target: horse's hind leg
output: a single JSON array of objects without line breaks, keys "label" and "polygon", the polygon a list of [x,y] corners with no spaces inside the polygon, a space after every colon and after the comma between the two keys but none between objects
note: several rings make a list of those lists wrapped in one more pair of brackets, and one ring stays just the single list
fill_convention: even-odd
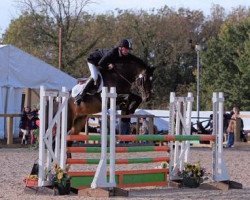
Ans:
[{"label": "horse's hind leg", "polygon": [[[67,147],[72,147],[73,143],[73,141],[67,141]],[[69,152],[67,152],[67,158],[71,158],[71,153]],[[70,134],[70,133],[69,132],[69,134]]]},{"label": "horse's hind leg", "polygon": [[[86,115],[83,115],[75,117],[74,122],[73,120],[73,124],[69,133],[69,135],[75,135],[79,134],[85,125],[87,116]],[[73,145],[73,141],[67,141],[67,147],[71,147]],[[67,158],[71,158],[71,153],[67,153]]]},{"label": "horse's hind leg", "polygon": [[73,122],[73,124],[71,128],[70,134],[72,135],[76,135],[79,134],[84,127],[85,125],[87,116],[85,115],[78,115],[80,116],[76,116]]}]

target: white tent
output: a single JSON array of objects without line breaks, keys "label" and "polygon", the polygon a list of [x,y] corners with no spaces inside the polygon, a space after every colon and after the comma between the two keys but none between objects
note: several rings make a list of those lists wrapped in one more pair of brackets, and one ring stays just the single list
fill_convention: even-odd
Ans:
[{"label": "white tent", "polygon": [[[64,86],[70,90],[76,83],[76,79],[37,58],[11,45],[0,45],[0,114],[7,114],[20,113],[21,104],[22,92],[24,88],[39,89],[40,85],[44,85],[48,89],[56,89],[60,90]],[[4,138],[5,122],[4,118],[0,116],[0,139]],[[15,126],[14,133],[14,137],[18,135],[18,128],[19,119],[16,118],[14,122]]]}]

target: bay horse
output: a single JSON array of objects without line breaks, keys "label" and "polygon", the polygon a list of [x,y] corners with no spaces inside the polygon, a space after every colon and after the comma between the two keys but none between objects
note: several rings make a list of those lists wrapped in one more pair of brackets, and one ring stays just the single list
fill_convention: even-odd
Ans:
[{"label": "bay horse", "polygon": [[[125,61],[116,63],[114,69],[110,70],[105,70],[101,69],[100,72],[102,76],[103,80],[103,86],[108,87],[116,87],[117,97],[117,105],[126,102],[127,106],[127,114],[133,114],[135,110],[139,105],[143,101],[147,101],[150,99],[152,90],[152,79],[154,68],[148,66],[139,58],[135,57],[135,59]],[[84,127],[87,119],[87,115],[96,113],[101,112],[102,104],[100,93],[97,93],[93,95],[87,95],[82,102],[78,106],[74,102],[74,98],[72,97],[69,98],[68,113],[68,128],[69,134],[74,135],[78,134]],[[134,84],[139,90],[141,97],[132,93],[131,89]],[[70,141],[67,145],[71,146]],[[135,102],[134,100],[138,100]]]}]

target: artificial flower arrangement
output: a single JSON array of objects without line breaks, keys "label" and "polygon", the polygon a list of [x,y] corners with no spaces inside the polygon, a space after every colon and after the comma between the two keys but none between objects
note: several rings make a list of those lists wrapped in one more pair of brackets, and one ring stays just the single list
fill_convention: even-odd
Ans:
[{"label": "artificial flower arrangement", "polygon": [[168,162],[162,162],[160,166],[160,168],[164,169],[169,168],[169,166]]},{"label": "artificial flower arrangement", "polygon": [[52,172],[51,180],[54,187],[58,189],[59,194],[62,195],[69,194],[70,192],[70,177],[67,173],[69,169],[69,165],[65,167],[67,168],[64,170],[57,164],[55,164],[54,167],[54,172]]},{"label": "artificial flower arrangement", "polygon": [[183,170],[179,172],[179,176],[182,178],[182,182],[184,186],[191,187],[199,187],[199,186],[203,181],[205,173],[205,168],[202,168],[200,164],[200,162],[193,164],[189,163],[185,163],[184,169]]}]

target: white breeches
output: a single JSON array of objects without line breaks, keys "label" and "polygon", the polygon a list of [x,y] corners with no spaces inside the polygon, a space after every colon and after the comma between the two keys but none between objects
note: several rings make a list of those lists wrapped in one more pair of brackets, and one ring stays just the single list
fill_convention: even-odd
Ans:
[{"label": "white breeches", "polygon": [[98,75],[99,70],[98,70],[96,66],[88,62],[88,64],[87,62],[91,75],[91,79],[92,77],[94,81],[97,81]]}]

